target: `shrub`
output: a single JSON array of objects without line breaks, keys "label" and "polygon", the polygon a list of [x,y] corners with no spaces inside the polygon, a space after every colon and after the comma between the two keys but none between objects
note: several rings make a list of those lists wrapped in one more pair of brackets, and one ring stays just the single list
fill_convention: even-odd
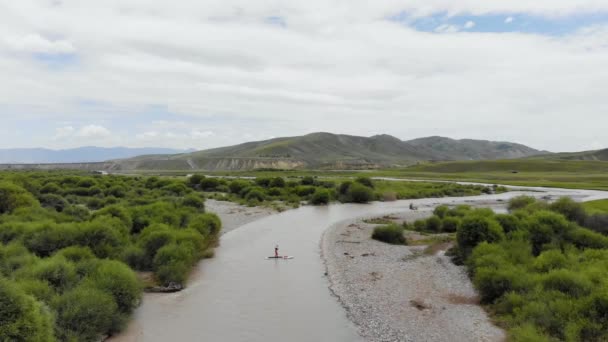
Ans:
[{"label": "shrub", "polygon": [[220,184],[219,180],[216,178],[203,178],[200,183],[201,189],[205,191],[215,191]]},{"label": "shrub", "polygon": [[106,215],[112,217],[120,219],[126,227],[130,228],[132,225],[132,219],[130,215],[125,208],[117,205],[111,205],[100,210],[96,212],[93,216],[94,218]]},{"label": "shrub", "polygon": [[181,285],[185,283],[190,267],[188,264],[181,262],[171,262],[173,263],[163,265],[158,268],[155,273],[157,280],[164,286],[168,286],[173,284],[177,284]]},{"label": "shrub", "polygon": [[499,214],[494,217],[499,223],[503,229],[505,233],[509,233],[514,231],[518,229],[521,224],[519,220],[516,216],[512,215],[504,214]]},{"label": "shrub", "polygon": [[182,199],[182,205],[187,207],[191,207],[196,209],[200,211],[204,211],[204,200],[202,199],[198,196],[193,194],[184,197],[183,201]]},{"label": "shrub", "polygon": [[506,293],[524,287],[524,286],[518,284],[522,279],[522,274],[512,267],[494,268],[483,267],[476,270],[474,277],[474,282],[476,287],[480,293],[482,302],[487,303],[492,303]]},{"label": "shrub", "polygon": [[567,264],[567,259],[565,255],[561,251],[557,250],[550,250],[542,253],[535,259],[534,264],[534,268],[539,271],[543,272],[547,272],[555,269],[564,268]]},{"label": "shrub", "polygon": [[355,179],[355,183],[356,182],[370,188],[374,188],[374,185],[372,179],[368,177],[358,177]]},{"label": "shrub", "polygon": [[193,175],[189,177],[188,182],[191,187],[196,187],[200,185],[201,181],[205,178],[203,175],[199,174],[193,174]]},{"label": "shrub", "polygon": [[314,205],[324,205],[329,203],[330,199],[330,195],[328,190],[324,189],[318,188],[313,195],[310,202]]},{"label": "shrub", "polygon": [[50,182],[46,184],[40,189],[40,193],[44,194],[48,194],[52,193],[53,194],[57,194],[61,193],[62,190],[61,189],[57,183],[51,182]]},{"label": "shrub", "polygon": [[392,224],[390,225],[381,226],[374,228],[372,235],[373,239],[391,244],[397,244],[402,245],[406,244],[406,240],[403,234],[403,229],[400,225]]},{"label": "shrub", "polygon": [[434,215],[432,216],[426,220],[426,230],[437,233],[441,231],[442,223],[441,219],[437,216]]},{"label": "shrub", "polygon": [[307,186],[301,185],[303,186],[297,186],[295,190],[296,194],[301,197],[304,197],[313,194],[316,190],[317,189],[313,186]]},{"label": "shrub", "polygon": [[72,205],[64,209],[63,213],[72,217],[73,220],[76,221],[80,222],[87,221],[89,220],[91,216],[90,212],[85,206],[79,205]]},{"label": "shrub", "polygon": [[352,182],[350,181],[345,181],[340,184],[338,191],[339,194],[344,196],[347,195],[351,185],[352,185]]},{"label": "shrub", "polygon": [[112,295],[117,305],[119,311],[127,314],[132,312],[137,306],[141,299],[141,288],[138,280],[134,272],[121,262],[108,260],[103,260],[94,272],[87,279],[89,286],[94,287]]},{"label": "shrub", "polygon": [[513,211],[517,210],[522,209],[536,202],[536,200],[534,197],[526,196],[518,196],[513,198],[509,201],[508,208],[509,211]]},{"label": "shrub", "polygon": [[68,206],[68,202],[62,197],[58,195],[52,194],[47,194],[40,196],[39,200],[41,205],[46,208],[50,208],[55,210],[58,212],[62,212]]},{"label": "shrub", "polygon": [[233,193],[237,194],[239,193],[245,188],[250,185],[250,183],[242,180],[233,180],[229,185],[230,192]]},{"label": "shrub", "polygon": [[63,257],[67,260],[74,263],[81,262],[79,261],[96,258],[90,248],[86,247],[76,246],[71,246],[60,250],[54,255],[58,256]]},{"label": "shrub", "polygon": [[441,225],[441,231],[449,233],[453,233],[457,231],[460,224],[460,219],[459,219],[455,217],[445,217],[442,222]]},{"label": "shrub", "polygon": [[0,341],[31,342],[50,342],[55,341],[53,329],[53,319],[51,313],[39,302],[32,297],[27,295],[20,289],[16,286],[8,281],[0,278]]},{"label": "shrub", "polygon": [[449,207],[445,205],[441,205],[437,207],[436,207],[433,212],[436,216],[442,219],[446,216],[449,210]]},{"label": "shrub", "polygon": [[554,270],[545,275],[542,281],[543,287],[547,290],[555,290],[574,297],[579,297],[588,294],[592,287],[592,283],[582,275],[569,270],[561,269],[557,270]]},{"label": "shrub", "polygon": [[117,306],[111,295],[98,289],[86,286],[80,286],[68,292],[59,298],[55,306],[57,314],[57,332],[61,340],[76,341],[94,341],[99,340],[102,335],[110,332],[112,327],[114,318],[117,314]]},{"label": "shrub", "polygon": [[567,218],[570,221],[576,222],[580,224],[584,223],[586,216],[585,210],[581,204],[573,201],[570,197],[562,197],[553,203],[549,206],[550,210],[554,211],[561,214]]},{"label": "shrub", "polygon": [[588,228],[601,234],[608,235],[608,214],[601,214],[597,214],[589,215],[587,216],[583,225]]},{"label": "shrub", "polygon": [[262,202],[265,200],[265,196],[263,192],[262,191],[258,189],[251,190],[253,191],[248,192],[245,198],[248,201],[255,201]]},{"label": "shrub", "polygon": [[45,281],[49,283],[54,288],[59,292],[62,292],[72,287],[78,281],[76,271],[73,263],[60,256],[55,256],[55,257],[43,259],[33,267],[30,271],[33,278]]},{"label": "shrub", "polygon": [[220,232],[222,226],[220,218],[216,214],[212,213],[205,213],[194,217],[188,227],[197,231],[203,236],[216,235]]},{"label": "shrub", "polygon": [[500,241],[504,236],[504,232],[498,223],[492,219],[486,217],[476,216],[466,216],[463,220],[457,232],[457,240],[460,252],[462,252],[465,258],[475,246],[482,241],[492,242]]},{"label": "shrub", "polygon": [[313,177],[309,176],[306,176],[302,178],[300,183],[303,185],[314,185],[315,183],[315,179]]},{"label": "shrub", "polygon": [[26,207],[30,207],[36,204],[36,201],[32,195],[24,189],[18,186],[11,183],[4,182],[0,182],[0,214],[10,213],[19,208]]},{"label": "shrub", "polygon": [[358,183],[353,183],[349,188],[348,192],[348,196],[352,202],[357,203],[367,203],[373,199],[373,193],[370,188],[365,186]]},{"label": "shrub", "polygon": [[285,180],[281,177],[274,177],[270,182],[269,186],[271,187],[282,188],[286,186],[286,184]]}]

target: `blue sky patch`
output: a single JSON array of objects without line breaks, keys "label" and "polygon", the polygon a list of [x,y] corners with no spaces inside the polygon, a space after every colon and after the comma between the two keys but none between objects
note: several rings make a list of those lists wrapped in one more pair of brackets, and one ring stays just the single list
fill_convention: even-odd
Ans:
[{"label": "blue sky patch", "polygon": [[57,54],[47,53],[35,53],[31,55],[33,59],[40,64],[45,66],[50,69],[55,70],[60,70],[64,69],[78,65],[79,61],[79,56],[74,53],[61,53]]},{"label": "blue sky patch", "polygon": [[270,16],[265,19],[265,22],[269,24],[278,26],[283,28],[288,27],[284,18],[280,16]]},{"label": "blue sky patch", "polygon": [[462,15],[450,16],[445,12],[437,13],[428,17],[413,18],[406,11],[390,17],[387,20],[399,22],[424,32],[452,32],[456,31],[467,32],[491,32],[495,33],[516,32],[557,36],[569,34],[585,27],[604,24],[608,24],[608,12],[580,14],[560,17],[545,17],[519,13],[492,14],[480,15]]}]

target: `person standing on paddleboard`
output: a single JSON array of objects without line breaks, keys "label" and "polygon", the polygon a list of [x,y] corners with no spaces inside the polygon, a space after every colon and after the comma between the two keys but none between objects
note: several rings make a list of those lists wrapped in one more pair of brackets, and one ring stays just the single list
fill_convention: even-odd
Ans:
[{"label": "person standing on paddleboard", "polygon": [[278,250],[279,252],[279,248],[278,244],[276,245],[275,246],[275,257],[279,258],[277,257],[279,257]]}]

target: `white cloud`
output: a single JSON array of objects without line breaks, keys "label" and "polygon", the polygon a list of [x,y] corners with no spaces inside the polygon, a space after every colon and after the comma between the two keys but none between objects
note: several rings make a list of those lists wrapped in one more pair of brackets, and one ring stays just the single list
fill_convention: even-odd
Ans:
[{"label": "white cloud", "polygon": [[[437,134],[462,137],[514,140],[549,149],[568,149],[591,135],[608,147],[605,131],[608,110],[604,89],[608,89],[608,78],[602,70],[608,70],[608,24],[557,37],[517,33],[428,34],[384,19],[403,11],[417,16],[442,12],[454,14],[518,13],[548,16],[608,11],[608,0],[519,0],[501,1],[405,0],[351,1],[347,7],[337,0],[283,1],[214,0],[182,1],[179,6],[160,0],[107,1],[65,0],[55,7],[36,0],[4,1],[0,13],[0,91],[3,109],[2,126],[6,130],[5,115],[12,115],[26,127],[28,120],[37,120],[103,123],[102,129],[87,129],[87,135],[106,136],[102,142],[199,147],[192,138],[217,145],[264,137],[301,134],[310,129],[358,134],[381,132],[407,138]],[[48,70],[14,51],[63,53],[77,49],[80,59],[78,67],[66,71]],[[133,123],[147,106],[157,106],[176,116],[151,114],[146,122]],[[76,124],[68,134],[82,138],[61,140],[75,144],[86,140]],[[265,23],[263,19],[272,16],[284,18],[285,28]],[[447,24],[436,28],[441,33],[457,33],[462,27]],[[89,99],[109,106],[78,106],[76,99]],[[571,137],[565,139],[554,135],[565,127],[571,128]],[[0,135],[0,145],[15,143]],[[54,125],[44,135],[52,138]]]},{"label": "white cloud", "polygon": [[467,21],[464,26],[466,29],[470,29],[476,26],[475,22],[471,21]]},{"label": "white cloud", "polygon": [[142,140],[147,140],[154,139],[159,136],[159,133],[155,131],[150,131],[142,133],[136,135],[136,138]]},{"label": "white cloud", "polygon": [[72,43],[66,40],[55,40],[53,41],[45,38],[38,34],[28,34],[21,36],[13,36],[5,37],[4,41],[8,48],[17,52],[40,53],[54,54],[67,53],[72,53],[76,51]]},{"label": "white cloud", "polygon": [[66,126],[64,127],[56,128],[55,132],[55,136],[52,138],[55,140],[64,138],[69,136],[73,134],[74,130],[75,130],[73,126]]},{"label": "white cloud", "polygon": [[514,20],[514,18],[510,16],[508,17],[504,20],[505,21],[503,22],[508,24],[513,22]]},{"label": "white cloud", "polygon": [[206,130],[207,131],[202,131],[197,129],[193,129],[190,133],[191,137],[195,139],[206,138],[210,137],[215,135],[214,132]]},{"label": "white cloud", "polygon": [[102,126],[96,125],[88,125],[79,129],[77,133],[76,132],[76,136],[80,137],[91,138],[100,138],[107,137],[111,135],[111,132],[106,128]]},{"label": "white cloud", "polygon": [[438,26],[434,29],[435,32],[440,33],[454,33],[459,32],[460,28],[456,25],[443,24]]}]

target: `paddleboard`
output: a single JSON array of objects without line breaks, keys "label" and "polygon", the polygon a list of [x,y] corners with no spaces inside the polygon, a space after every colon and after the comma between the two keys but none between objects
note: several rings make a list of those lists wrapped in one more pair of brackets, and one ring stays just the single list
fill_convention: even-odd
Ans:
[{"label": "paddleboard", "polygon": [[292,259],[295,257],[291,256],[277,256],[279,257],[273,256],[268,256],[270,257],[266,257],[266,259]]}]

